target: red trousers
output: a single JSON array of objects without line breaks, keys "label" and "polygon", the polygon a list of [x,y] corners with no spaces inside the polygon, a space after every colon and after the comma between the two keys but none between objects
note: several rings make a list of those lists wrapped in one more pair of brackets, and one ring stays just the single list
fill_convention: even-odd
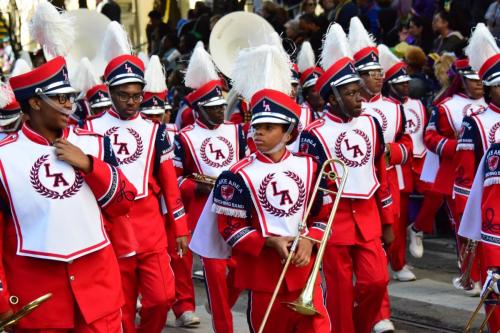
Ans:
[{"label": "red trousers", "polygon": [[[352,245],[344,245],[328,244],[325,250],[325,255],[323,263],[323,269],[326,285],[326,302],[328,313],[331,319],[332,327],[332,333],[370,333],[381,306],[384,295],[386,291],[389,279],[387,269],[387,259],[380,240],[376,239],[371,241]],[[353,286],[353,276],[357,278]]]},{"label": "red trousers", "polygon": [[135,324],[136,306],[138,295],[141,295],[141,302],[142,306],[139,314],[141,319],[136,331],[142,333],[160,333],[164,326],[167,318],[167,314],[175,299],[175,293],[174,276],[169,264],[170,260],[166,249],[162,251],[142,253],[129,258],[120,259],[119,262],[125,299],[125,304],[123,308],[123,327],[125,333],[136,332]]},{"label": "red trousers", "polygon": [[[285,293],[278,294],[263,332],[268,333],[330,333],[330,321],[324,303],[321,287],[317,285],[314,292],[313,304],[320,315],[312,316],[304,316],[290,309],[281,303],[286,302],[295,301],[300,294],[301,290]],[[263,318],[270,301],[272,294],[250,291],[247,312],[247,319],[251,333],[258,332]]]},{"label": "red trousers", "polygon": [[184,312],[191,311],[195,312],[195,294],[192,277],[193,255],[191,251],[189,251],[181,257],[178,255],[176,239],[174,230],[172,223],[167,223],[168,252],[171,259],[170,265],[174,273],[175,283],[175,297],[176,299],[172,307],[172,309],[176,318],[180,317]]},{"label": "red trousers", "polygon": [[433,231],[435,216],[438,211],[444,202],[446,201],[449,215],[453,225],[456,217],[453,206],[453,199],[440,193],[432,191],[426,191],[424,194],[424,198],[420,210],[414,223],[414,227],[418,230],[428,234],[431,234]]},{"label": "red trousers", "polygon": [[394,271],[398,271],[402,269],[406,264],[406,246],[408,218],[409,193],[401,193],[400,200],[400,215],[393,225],[393,230],[395,238],[388,251],[389,259],[391,266]]},{"label": "red trousers", "polygon": [[211,311],[213,329],[215,333],[233,333],[233,325],[231,309],[236,302],[241,290],[234,288],[234,271],[235,263],[228,259],[216,259],[202,258],[202,261],[205,274],[205,280],[208,299]]},{"label": "red trousers", "polygon": [[13,328],[12,332],[15,333],[80,333],[118,333],[122,332],[122,327],[121,322],[122,318],[120,309],[106,316],[95,321],[90,323],[86,323],[81,313],[77,310],[75,314],[75,328],[69,329],[27,329]]}]

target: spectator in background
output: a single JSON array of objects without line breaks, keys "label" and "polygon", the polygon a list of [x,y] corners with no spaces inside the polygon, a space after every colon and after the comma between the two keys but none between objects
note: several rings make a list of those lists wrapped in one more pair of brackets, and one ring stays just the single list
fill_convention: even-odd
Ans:
[{"label": "spectator in background", "polygon": [[323,10],[323,12],[319,17],[321,21],[321,25],[323,30],[326,32],[326,28],[328,27],[329,23],[333,21],[334,17],[335,0],[320,0],[319,4]]},{"label": "spectator in background", "polygon": [[484,17],[487,23],[487,25],[489,29],[494,37],[499,38],[500,36],[500,0],[496,0],[489,6],[486,12]]},{"label": "spectator in background", "polygon": [[449,13],[441,9],[434,17],[432,23],[432,27],[434,31],[439,35],[434,41],[432,52],[439,54],[441,54],[444,52],[451,52],[458,56],[462,55],[464,46],[466,42],[464,38],[460,32],[452,29],[451,22],[451,18]]},{"label": "spectator in background", "polygon": [[273,27],[278,34],[283,33],[285,29],[284,25],[288,19],[286,10],[283,9],[283,8],[271,1],[264,1],[262,8],[262,17],[266,19]]},{"label": "spectator in background", "polygon": [[424,20],[427,20],[429,23],[433,18],[433,16],[436,10],[435,0],[413,0],[412,9],[412,16],[416,16],[420,17]]},{"label": "spectator in background", "polygon": [[430,24],[424,17],[413,15],[410,19],[408,27],[408,31],[411,38],[411,40],[408,40],[409,44],[421,47],[426,54],[430,52],[432,48],[433,32]]},{"label": "spectator in background", "polygon": [[159,54],[158,54],[168,74],[169,73],[176,68],[176,61],[181,55],[177,48],[178,41],[175,33],[170,32],[162,38]]},{"label": "spectator in background", "polygon": [[316,59],[319,59],[321,54],[322,42],[324,31],[320,25],[318,17],[312,14],[305,14],[300,17],[299,23],[299,27],[302,36],[302,40],[306,40],[310,42],[312,47],[315,54]]},{"label": "spectator in background", "polygon": [[286,22],[284,26],[285,28],[285,34],[288,39],[292,40],[295,44],[299,43],[300,32],[299,25],[299,20],[294,19]]},{"label": "spectator in background", "polygon": [[429,77],[425,74],[424,69],[427,62],[426,56],[424,52],[420,47],[414,46],[408,46],[404,56],[404,61],[407,65],[407,70],[408,74],[412,79],[409,84],[410,96],[412,98],[419,99],[426,105],[428,105],[428,100],[432,93],[433,89],[433,84]]},{"label": "spectator in background", "polygon": [[106,16],[112,21],[116,21],[121,24],[121,9],[119,5],[113,0],[96,0],[96,10]]},{"label": "spectator in background", "polygon": [[334,17],[333,21],[341,25],[345,33],[348,34],[350,22],[351,18],[355,16],[359,16],[359,9],[357,5],[351,0],[335,0]]},{"label": "spectator in background", "polygon": [[148,13],[149,21],[146,27],[146,33],[148,45],[148,55],[159,55],[161,44],[162,38],[171,31],[168,25],[162,21],[162,17],[161,13],[157,10],[153,10]]},{"label": "spectator in background", "polygon": [[380,8],[375,0],[357,0],[356,2],[359,8],[360,14],[360,19],[367,30],[374,36],[377,41],[380,41],[380,23],[379,18]]},{"label": "spectator in background", "polygon": [[397,9],[392,6],[392,0],[377,0],[378,7],[380,8],[378,15],[379,24],[380,30],[380,34],[379,38],[380,42],[390,46],[392,46],[398,43],[397,35],[400,22]]},{"label": "spectator in background", "polygon": [[303,0],[300,5],[300,9],[299,14],[294,18],[299,19],[302,15],[306,14],[310,14],[315,15],[315,13],[317,5],[317,1],[315,0]]}]

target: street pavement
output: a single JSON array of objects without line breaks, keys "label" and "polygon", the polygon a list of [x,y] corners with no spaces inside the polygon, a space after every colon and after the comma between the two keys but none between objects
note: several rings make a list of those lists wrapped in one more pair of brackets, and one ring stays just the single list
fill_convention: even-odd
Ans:
[{"label": "street pavement", "polygon": [[[431,333],[453,331],[460,332],[480,299],[465,296],[462,292],[455,290],[451,284],[452,278],[458,275],[453,239],[440,238],[424,239],[425,250],[423,259],[414,259],[408,253],[408,261],[418,279],[417,281],[404,283],[391,280],[389,290],[392,312],[397,333]],[[174,316],[170,312],[168,323],[164,332],[175,333],[213,333],[210,316],[206,311],[204,305],[207,299],[203,282],[195,280],[197,308],[196,312],[203,322],[199,327],[192,329],[174,327]],[[246,294],[244,292],[233,309],[234,333],[247,333],[248,329],[245,312],[247,300]],[[475,326],[479,327],[479,321],[485,317],[483,313]],[[423,323],[425,327],[417,326]],[[438,328],[430,329],[434,326]]]}]

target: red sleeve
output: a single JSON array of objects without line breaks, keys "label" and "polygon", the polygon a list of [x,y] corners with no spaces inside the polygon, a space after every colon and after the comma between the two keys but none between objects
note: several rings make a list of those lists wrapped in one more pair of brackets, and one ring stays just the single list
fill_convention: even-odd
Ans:
[{"label": "red sleeve", "polygon": [[[8,285],[7,287],[6,277],[3,264],[3,260],[0,260],[0,314],[5,313],[12,309],[9,301],[10,295],[8,291]],[[4,233],[7,221],[8,221],[6,217],[4,212],[0,210],[0,258],[3,258],[3,251],[4,247],[3,245],[4,237]],[[0,197],[3,202],[7,202],[7,201],[3,187],[0,187]]]},{"label": "red sleeve", "polygon": [[396,165],[405,164],[408,160],[408,159],[411,154],[413,148],[413,144],[411,138],[409,134],[403,134],[397,142],[389,143],[390,155],[389,165]]},{"label": "red sleeve", "polygon": [[236,250],[256,257],[259,256],[265,244],[265,240],[260,231],[247,224],[247,219],[219,214],[217,214],[217,220],[219,231],[226,243]]},{"label": "red sleeve", "polygon": [[182,202],[177,180],[176,176],[176,172],[171,158],[159,163],[158,172],[158,182],[162,190],[169,215],[169,220],[175,222],[175,233],[177,237],[190,235],[189,234],[187,222],[184,206]]},{"label": "red sleeve", "polygon": [[454,131],[449,122],[446,112],[443,108],[443,106],[439,106],[439,108],[434,110],[424,135],[424,143],[429,150],[446,159],[453,158],[456,150],[457,142]]},{"label": "red sleeve", "polygon": [[106,215],[112,217],[121,216],[127,214],[131,208],[136,195],[136,188],[130,183],[119,169],[106,163],[95,157],[91,157],[92,161],[92,171],[84,176],[84,180],[88,185],[97,199],[98,204]]},{"label": "red sleeve", "polygon": [[383,136],[382,131],[379,125],[377,125],[378,128],[376,138],[375,146],[377,149],[375,156],[375,166],[377,178],[379,182],[379,187],[375,193],[375,197],[380,214],[381,218],[382,224],[394,224],[393,200],[387,176],[387,168],[386,161],[384,157],[384,146],[379,142],[383,142]]}]

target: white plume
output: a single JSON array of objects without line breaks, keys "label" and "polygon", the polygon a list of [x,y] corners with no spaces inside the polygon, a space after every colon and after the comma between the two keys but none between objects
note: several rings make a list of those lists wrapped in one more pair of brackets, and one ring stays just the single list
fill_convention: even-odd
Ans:
[{"label": "white plume", "polygon": [[16,99],[13,92],[9,84],[0,81],[0,109],[5,107]]},{"label": "white plume", "polygon": [[337,61],[344,57],[352,58],[352,53],[345,33],[340,25],[336,23],[330,24],[330,26],[324,38],[321,56],[321,66],[325,71]]},{"label": "white plume", "polygon": [[402,60],[395,56],[387,46],[383,44],[379,44],[377,47],[379,54],[379,61],[384,71],[386,71],[396,64],[402,62],[400,61]]},{"label": "white plume", "polygon": [[302,45],[300,50],[297,56],[297,64],[300,72],[302,72],[306,70],[315,66],[315,55],[311,45],[309,41],[305,41]]},{"label": "white plume", "polygon": [[260,45],[262,46],[244,49],[240,51],[236,59],[232,73],[232,77],[233,89],[249,101],[256,92],[263,89],[271,89],[279,91],[289,95],[291,91],[291,78],[290,71],[291,65],[289,57],[284,53],[275,45]]},{"label": "white plume", "polygon": [[364,27],[362,23],[359,18],[355,16],[351,18],[349,29],[348,41],[353,54],[357,52],[366,47],[372,47],[376,46],[376,45],[373,39]]},{"label": "white plume", "polygon": [[89,89],[97,85],[102,83],[93,70],[92,65],[87,57],[81,59],[79,64],[73,77],[70,81],[72,86],[76,90],[80,92],[86,93]]},{"label": "white plume", "polygon": [[59,13],[58,9],[48,2],[41,2],[36,8],[30,24],[30,33],[37,42],[41,44],[48,58],[52,58],[58,56],[64,56],[68,54],[74,43],[76,34],[74,26],[74,21],[67,12]]},{"label": "white plume", "polygon": [[132,54],[132,48],[127,33],[121,24],[115,21],[113,21],[108,24],[100,47],[94,59],[92,59],[92,64],[96,72],[100,76],[102,76],[109,61],[118,56],[126,54]]},{"label": "white plume", "polygon": [[137,54],[137,57],[143,61],[144,66],[147,67],[150,60],[149,56],[145,53],[146,52],[141,51]]},{"label": "white plume", "polygon": [[160,61],[159,57],[156,55],[154,55],[150,58],[148,66],[145,71],[145,77],[146,85],[144,91],[155,93],[159,93],[167,90],[165,74],[163,66]]},{"label": "white plume", "polygon": [[204,47],[203,42],[199,41],[196,45],[190,58],[188,66],[185,75],[185,85],[193,89],[197,89],[205,84],[210,81],[220,79],[210,54],[206,51]]},{"label": "white plume", "polygon": [[24,59],[20,58],[16,60],[14,64],[13,69],[10,75],[11,77],[20,75],[31,71],[33,69],[32,68]]},{"label": "white plume", "polygon": [[33,63],[32,63],[30,55],[28,51],[22,50],[20,53],[19,58],[24,60],[24,62],[30,67],[28,68],[33,68]]},{"label": "white plume", "polygon": [[494,38],[484,23],[478,23],[471,36],[468,44],[465,50],[465,54],[468,56],[470,65],[475,71],[479,71],[480,68],[488,58],[492,57],[496,54],[500,53],[500,49],[498,47]]}]

